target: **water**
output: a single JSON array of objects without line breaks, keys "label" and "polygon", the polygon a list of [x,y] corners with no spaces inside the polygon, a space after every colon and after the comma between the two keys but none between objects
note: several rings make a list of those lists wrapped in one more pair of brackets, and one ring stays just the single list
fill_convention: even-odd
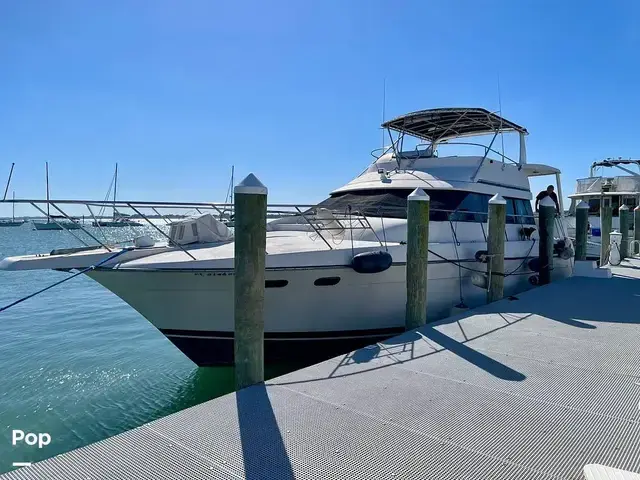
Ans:
[{"label": "water", "polygon": [[[0,313],[0,472],[11,470],[13,462],[34,462],[94,442],[229,392],[233,390],[233,368],[198,368],[140,315],[117,297],[83,275]],[[30,225],[13,228],[0,228],[0,257],[48,251],[53,249],[81,245],[66,231],[34,231]],[[21,272],[0,272],[0,307],[68,276],[68,273],[40,270]],[[43,448],[11,445],[12,429],[49,433],[52,438],[51,444]],[[133,236],[133,229],[125,228],[110,229],[111,240],[124,240]],[[136,228],[135,232],[154,233],[150,226],[147,230]]]}]

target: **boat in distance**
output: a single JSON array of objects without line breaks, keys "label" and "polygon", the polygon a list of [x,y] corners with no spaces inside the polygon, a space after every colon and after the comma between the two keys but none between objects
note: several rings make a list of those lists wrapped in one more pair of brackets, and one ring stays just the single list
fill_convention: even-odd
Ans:
[{"label": "boat in distance", "polygon": [[[519,294],[536,284],[537,230],[531,204],[530,176],[548,175],[560,177],[558,168],[526,162],[525,128],[482,108],[440,108],[409,113],[384,123],[392,144],[375,153],[373,162],[353,180],[331,192],[329,197],[316,205],[296,206],[293,213],[267,222],[264,322],[266,363],[316,362],[386,339],[404,330],[406,291],[407,196],[417,188],[425,190],[431,201],[429,239],[427,319],[435,320],[486,302],[486,265],[478,259],[486,248],[488,200],[497,193],[507,201],[504,296]],[[58,269],[77,270],[99,265],[85,273],[133,307],[199,366],[233,364],[234,308],[234,232],[208,212],[172,223],[165,243],[156,244],[146,239],[127,251],[98,247],[6,258],[0,262],[0,270]],[[552,278],[557,279],[572,275],[571,241],[566,236],[562,212],[556,220]],[[521,137],[517,161],[491,148],[497,135],[511,132]],[[363,271],[357,259],[364,255],[378,255],[384,265],[376,270]],[[477,154],[444,154],[460,145],[481,149]],[[491,136],[490,146],[458,140],[470,136]],[[284,209],[282,205],[270,207],[270,212]]]},{"label": "boat in distance", "polygon": [[[11,220],[5,219],[7,220],[0,220],[0,227],[19,227],[26,223],[27,222],[23,219],[16,219],[15,216],[15,203],[12,203],[12,216]],[[12,199],[15,200],[15,192],[13,192]]]},{"label": "boat in distance", "polygon": [[[571,202],[567,216],[569,237],[575,237],[575,216],[577,204],[584,201],[588,206],[588,232],[587,259],[600,259],[601,251],[601,229],[600,214],[602,205],[612,207],[612,230],[620,231],[619,208],[625,205],[629,210],[629,239],[634,238],[634,232],[633,211],[640,203],[640,160],[635,159],[609,158],[605,160],[595,162],[591,165],[589,177],[577,179],[575,192],[569,195]],[[618,175],[604,175],[604,168],[619,169],[624,174]],[[631,170],[634,166],[638,171]]]}]

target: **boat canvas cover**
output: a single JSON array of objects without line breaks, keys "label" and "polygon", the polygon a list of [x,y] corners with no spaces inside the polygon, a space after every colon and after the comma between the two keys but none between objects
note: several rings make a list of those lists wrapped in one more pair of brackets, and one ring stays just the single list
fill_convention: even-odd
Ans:
[{"label": "boat canvas cover", "polygon": [[182,245],[196,243],[205,243],[227,241],[233,239],[233,232],[223,223],[214,218],[211,214],[207,213],[201,215],[192,217],[171,223],[170,236],[172,242]]},{"label": "boat canvas cover", "polygon": [[526,129],[483,108],[438,108],[413,112],[382,123],[382,127],[432,142],[441,142],[455,137],[482,135],[499,132],[517,131],[524,134],[528,134]]}]

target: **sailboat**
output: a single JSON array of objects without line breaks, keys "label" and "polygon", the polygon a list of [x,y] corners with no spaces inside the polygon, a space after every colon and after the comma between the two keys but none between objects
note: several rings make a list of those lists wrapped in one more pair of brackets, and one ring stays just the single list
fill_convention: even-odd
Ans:
[{"label": "sailboat", "polygon": [[81,229],[81,225],[73,221],[69,220],[64,216],[58,215],[50,215],[49,194],[49,185],[48,162],[45,163],[46,169],[46,183],[47,205],[47,222],[38,222],[34,221],[33,225],[36,230],[62,230],[64,229],[71,230]]},{"label": "sailboat", "polygon": [[[26,220],[20,219],[22,220],[16,220],[15,217],[15,203],[12,203],[12,218],[9,222],[9,220],[1,220],[0,223],[0,227],[18,227],[24,224]],[[13,200],[15,200],[15,192],[13,192]]]},{"label": "sailboat", "polygon": [[93,222],[93,226],[98,227],[119,227],[142,226],[140,223],[130,220],[127,215],[121,213],[117,211],[116,206],[117,185],[118,175],[118,164],[116,163],[115,169],[113,189],[113,215],[111,220],[98,220]]}]

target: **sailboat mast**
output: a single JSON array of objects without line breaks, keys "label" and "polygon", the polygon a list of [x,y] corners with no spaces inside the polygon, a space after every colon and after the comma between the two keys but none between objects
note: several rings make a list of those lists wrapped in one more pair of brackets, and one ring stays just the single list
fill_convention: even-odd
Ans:
[{"label": "sailboat mast", "polygon": [[115,205],[116,201],[117,183],[118,169],[118,165],[116,162],[115,167],[114,185],[113,206],[113,217],[114,221],[116,217],[116,207]]},{"label": "sailboat mast", "polygon": [[4,193],[3,200],[5,200],[12,176],[13,171],[14,169],[15,163],[12,163],[12,164],[9,176]]},{"label": "sailboat mast", "polygon": [[13,191],[13,195],[12,196],[13,200],[12,205],[12,221],[15,221],[15,191]]},{"label": "sailboat mast", "polygon": [[49,197],[49,185],[48,166],[48,162],[45,163],[46,169],[46,188],[47,208],[47,222],[51,221],[50,220],[50,216]]}]

